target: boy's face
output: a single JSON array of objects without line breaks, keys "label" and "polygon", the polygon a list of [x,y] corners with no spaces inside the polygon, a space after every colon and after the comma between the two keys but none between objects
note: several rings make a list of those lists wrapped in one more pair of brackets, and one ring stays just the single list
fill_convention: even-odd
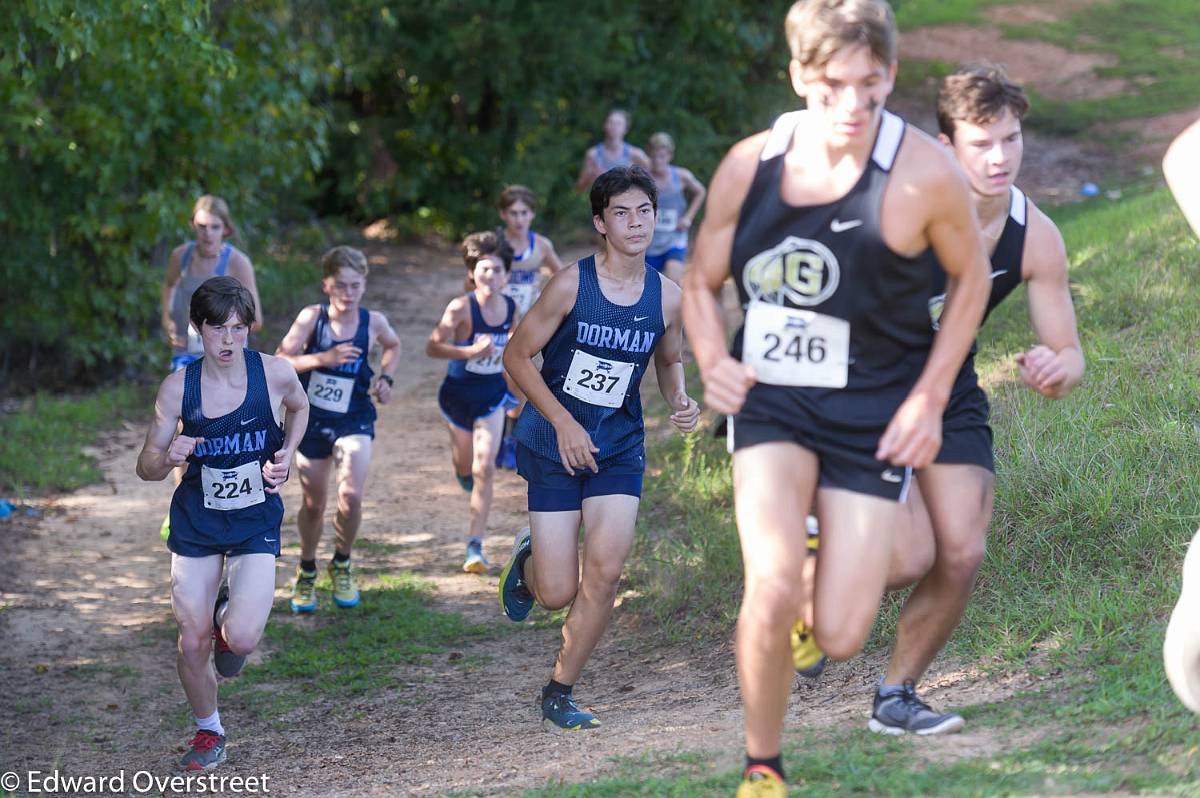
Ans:
[{"label": "boy's face", "polygon": [[653,169],[660,172],[666,170],[671,162],[673,157],[673,152],[670,148],[658,147],[649,151],[648,154]]},{"label": "boy's face", "polygon": [[205,210],[198,210],[192,218],[192,225],[197,245],[202,255],[209,257],[214,256],[219,250],[227,232],[223,222],[220,217]]},{"label": "boy's face", "polygon": [[940,133],[939,140],[952,149],[956,158],[966,174],[973,192],[981,196],[995,196],[1008,194],[1017,177],[1023,156],[1023,141],[1020,121],[1007,106],[996,119],[980,124],[955,119],[953,142]]},{"label": "boy's face", "polygon": [[481,288],[490,293],[499,292],[507,282],[507,273],[504,267],[503,260],[497,255],[487,255],[478,260],[471,274],[475,284],[476,288]]},{"label": "boy's face", "polygon": [[643,252],[649,247],[655,224],[655,210],[647,193],[636,186],[610,198],[608,205],[599,216],[594,217],[595,229],[606,237],[607,246],[625,255],[635,255]]},{"label": "boy's face", "polygon": [[325,277],[322,284],[323,292],[328,296],[331,305],[341,312],[355,308],[360,302],[365,291],[366,277],[352,268],[343,266],[333,275]]},{"label": "boy's face", "polygon": [[884,104],[894,85],[896,64],[886,65],[878,61],[866,45],[856,44],[837,51],[823,69],[804,67],[793,59],[790,66],[793,87],[797,94],[806,98],[808,109],[816,113],[823,124],[828,142],[835,146],[847,146],[874,135],[875,126],[882,114]]},{"label": "boy's face", "polygon": [[499,212],[501,218],[510,232],[521,234],[527,233],[535,216],[534,211],[525,202],[518,200]]},{"label": "boy's face", "polygon": [[606,118],[604,125],[604,131],[607,137],[616,140],[621,140],[626,135],[628,128],[628,124],[624,114],[618,113],[610,113]]},{"label": "boy's face", "polygon": [[247,341],[249,326],[234,311],[225,322],[215,325],[206,321],[202,323],[200,331],[205,357],[221,366],[231,365],[242,353]]}]

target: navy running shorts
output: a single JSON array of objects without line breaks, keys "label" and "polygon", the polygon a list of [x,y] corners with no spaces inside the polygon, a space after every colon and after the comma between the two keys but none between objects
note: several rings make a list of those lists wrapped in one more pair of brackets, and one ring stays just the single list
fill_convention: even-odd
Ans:
[{"label": "navy running shorts", "polygon": [[543,457],[518,441],[517,446],[517,473],[528,482],[528,511],[536,512],[579,511],[585,498],[615,494],[641,497],[645,464],[644,447],[637,446],[606,460],[597,463],[600,472],[594,473],[589,469],[577,470],[574,476],[569,475],[560,460]]},{"label": "navy running shorts", "polygon": [[978,384],[972,362],[969,358],[955,384],[943,415],[942,447],[935,459],[936,464],[957,464],[977,465],[994,473],[993,434],[989,424],[990,408],[986,394]]},{"label": "navy running shorts", "polygon": [[208,510],[202,506],[202,500],[190,495],[181,495],[178,488],[170,508],[170,533],[166,544],[170,551],[183,557],[203,557],[215,555],[234,556],[246,554],[265,553],[279,558],[281,551],[280,535],[283,513],[283,505],[277,494],[269,494],[266,501],[256,506],[236,511],[236,518],[220,511]]},{"label": "navy running shorts", "polygon": [[665,264],[670,260],[685,261],[687,252],[687,248],[672,248],[664,253],[657,255],[646,255],[646,265],[660,272],[665,268]]},{"label": "navy running shorts", "polygon": [[298,451],[310,460],[326,459],[332,455],[334,445],[339,438],[355,435],[365,435],[373,439],[375,414],[356,413],[334,418],[310,418],[305,434],[298,447]]},{"label": "navy running shorts", "polygon": [[497,380],[459,381],[447,379],[443,381],[438,393],[438,404],[444,418],[455,427],[468,432],[472,431],[477,420],[489,416],[498,409],[506,406],[506,399],[509,395],[503,377]]}]

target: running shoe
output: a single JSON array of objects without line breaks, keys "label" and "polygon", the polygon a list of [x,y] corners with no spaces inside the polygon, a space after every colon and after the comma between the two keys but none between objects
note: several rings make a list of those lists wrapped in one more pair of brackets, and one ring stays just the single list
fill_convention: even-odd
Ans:
[{"label": "running shoe", "polygon": [[481,542],[477,539],[473,539],[468,542],[462,570],[469,573],[480,574],[484,574],[488,572],[491,566],[489,561],[484,557],[481,546]]},{"label": "running shoe", "polygon": [[358,606],[360,599],[360,593],[356,586],[350,560],[341,561],[331,560],[327,570],[333,585],[333,596],[335,604],[340,607],[347,608]]},{"label": "running shoe", "polygon": [[224,638],[220,626],[217,621],[219,611],[222,606],[228,604],[229,589],[227,584],[223,583],[219,590],[218,596],[214,605],[213,618],[214,666],[218,674],[226,678],[231,678],[237,676],[246,663],[247,657],[235,654],[229,647]]},{"label": "running shoe", "polygon": [[473,475],[469,474],[465,476],[456,473],[455,477],[458,483],[464,492],[469,493],[473,492]]},{"label": "running shoe", "polygon": [[226,761],[226,737],[207,730],[200,729],[189,742],[189,751],[181,758],[180,767],[186,771],[194,771],[209,770]]},{"label": "running shoe", "polygon": [[1164,665],[1168,679],[1175,693],[1182,703],[1194,712],[1200,713],[1200,530],[1192,539],[1184,561],[1181,593],[1170,617],[1163,646]]},{"label": "running shoe", "polygon": [[503,611],[510,620],[517,622],[525,620],[532,608],[534,602],[532,594],[526,585],[517,566],[519,562],[523,564],[526,555],[531,549],[531,533],[529,527],[524,527],[516,536],[510,558],[500,574],[499,591]]},{"label": "running shoe", "polygon": [[815,678],[823,672],[826,662],[826,657],[816,644],[814,636],[803,621],[797,621],[790,631],[790,641],[792,652],[793,665],[800,674],[808,678]]},{"label": "running shoe", "polygon": [[516,455],[516,440],[510,435],[504,437],[498,451],[496,462],[497,466],[503,469],[512,470],[516,470],[517,466]]},{"label": "running shoe", "polygon": [[306,571],[298,565],[290,601],[290,608],[293,613],[312,613],[317,609],[318,601],[315,586],[317,571]]},{"label": "running shoe", "polygon": [[755,765],[748,768],[745,772],[736,794],[736,798],[787,798],[787,789],[785,783],[775,771],[765,765]]},{"label": "running shoe", "polygon": [[167,541],[170,535],[170,514],[168,511],[160,527],[160,537],[162,541]]},{"label": "running shoe", "polygon": [[873,732],[896,736],[912,733],[923,735],[954,733],[961,731],[965,723],[962,717],[954,713],[938,713],[918,697],[913,680],[906,680],[901,691],[883,697],[877,689],[874,699],[872,716],[869,722],[869,728]]},{"label": "running shoe", "polygon": [[548,730],[579,731],[597,728],[601,726],[601,722],[594,715],[579,708],[571,695],[562,693],[553,693],[542,697],[542,703],[543,727]]}]

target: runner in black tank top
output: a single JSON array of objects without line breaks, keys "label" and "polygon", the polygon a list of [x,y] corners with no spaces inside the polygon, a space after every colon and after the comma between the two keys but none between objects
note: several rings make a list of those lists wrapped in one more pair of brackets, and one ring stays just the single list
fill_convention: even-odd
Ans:
[{"label": "runner in black tank top", "polygon": [[[641,166],[613,169],[596,179],[590,197],[595,228],[604,238],[604,250],[555,275],[506,348],[505,365],[512,379],[530,398],[514,431],[518,445],[518,472],[528,483],[530,527],[519,532],[499,583],[503,611],[513,622],[525,619],[535,602],[549,610],[571,605],[551,678],[541,693],[543,723],[547,728],[576,731],[599,727],[599,719],[576,704],[571,690],[609,621],[623,565],[632,545],[645,467],[640,381],[652,357],[661,394],[673,411],[670,420],[683,433],[696,428],[699,406],[686,395],[682,362],[678,287],[645,266],[645,254],[653,233],[657,193],[653,178]],[[580,573],[579,541],[581,521],[585,528],[583,569]],[[532,360],[540,351],[544,359],[540,372]]]},{"label": "runner in black tank top", "polygon": [[[225,761],[225,734],[217,707],[216,672],[225,677],[236,676],[262,636],[273,601],[283,508],[278,491],[288,476],[291,457],[305,430],[309,403],[288,361],[244,349],[256,313],[252,294],[232,277],[211,277],[192,296],[189,318],[201,335],[203,358],[164,379],[157,395],[156,411],[135,469],[144,480],[162,480],[174,467],[188,463],[188,472],[173,498],[170,536],[172,607],[179,629],[177,668],[198,727],[180,766],[189,771],[207,770]],[[277,416],[281,404],[287,415],[282,430]],[[228,564],[228,585],[222,585],[222,570]]]},{"label": "runner in black tank top", "polygon": [[[745,710],[747,765],[742,794],[784,795],[780,758],[781,730],[793,674],[788,631],[795,625],[835,660],[854,655],[868,636],[883,592],[907,469],[928,466],[940,447],[941,414],[985,306],[988,266],[963,179],[936,142],[882,110],[895,76],[895,27],[889,6],[881,0],[800,0],[787,17],[792,83],[808,109],[733,147],[712,179],[706,214],[685,279],[685,323],[705,385],[707,405],[735,417],[732,430],[735,505],[746,580],[737,634],[738,673]],[[932,245],[951,278],[951,296],[938,333],[931,338],[928,318],[929,274],[918,259]],[[734,358],[727,353],[719,294],[731,273],[749,308]],[[807,557],[805,524],[814,496],[822,532],[820,558]],[[819,562],[814,584],[811,559]]]},{"label": "runner in black tank top", "polygon": [[[329,301],[302,309],[275,353],[289,360],[298,371],[310,401],[310,420],[296,457],[303,490],[303,504],[296,517],[301,549],[289,607],[295,613],[312,613],[318,608],[316,554],[322,534],[331,473],[336,481],[335,550],[327,568],[332,584],[334,605],[344,608],[356,607],[360,598],[351,562],[352,548],[360,526],[365,487],[372,455],[376,412],[373,400],[385,405],[390,399],[400,352],[400,340],[383,313],[362,308],[361,301],[366,289],[369,266],[366,256],[355,248],[338,245],[322,256],[323,279],[320,287]],[[371,346],[382,349],[377,379],[369,363]]]},{"label": "runner in black tank top", "polygon": [[[984,554],[994,492],[992,442],[987,399],[975,376],[973,348],[957,379],[943,417],[943,445],[934,464],[919,473],[911,499],[912,511],[897,528],[889,587],[899,588],[920,580],[901,613],[895,650],[876,696],[869,728],[886,734],[935,733],[963,721],[956,715],[937,715],[921,705],[903,685],[917,683],[960,620]],[[1049,398],[1063,397],[1082,378],[1084,367],[1067,279],[1066,252],[1060,235],[1052,222],[1014,186],[1022,159],[1021,118],[1029,106],[1024,94],[998,67],[966,67],[944,79],[939,93],[938,112],[941,142],[953,153],[970,184],[973,204],[991,251],[991,289],[985,316],[1023,282],[1026,286],[1031,323],[1040,343],[1016,357],[1022,381]],[[929,259],[935,278],[930,320],[938,326],[943,299],[941,272],[933,258]]]}]

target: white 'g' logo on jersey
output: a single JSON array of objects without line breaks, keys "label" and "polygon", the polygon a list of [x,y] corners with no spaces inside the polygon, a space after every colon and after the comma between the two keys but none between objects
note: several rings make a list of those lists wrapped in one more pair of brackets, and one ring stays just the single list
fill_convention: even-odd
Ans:
[{"label": "white 'g' logo on jersey", "polygon": [[838,288],[840,271],[837,259],[829,248],[817,241],[790,236],[776,246],[753,257],[744,266],[742,278],[744,287],[750,299],[783,305],[785,301],[797,306],[815,306],[828,299]]}]

